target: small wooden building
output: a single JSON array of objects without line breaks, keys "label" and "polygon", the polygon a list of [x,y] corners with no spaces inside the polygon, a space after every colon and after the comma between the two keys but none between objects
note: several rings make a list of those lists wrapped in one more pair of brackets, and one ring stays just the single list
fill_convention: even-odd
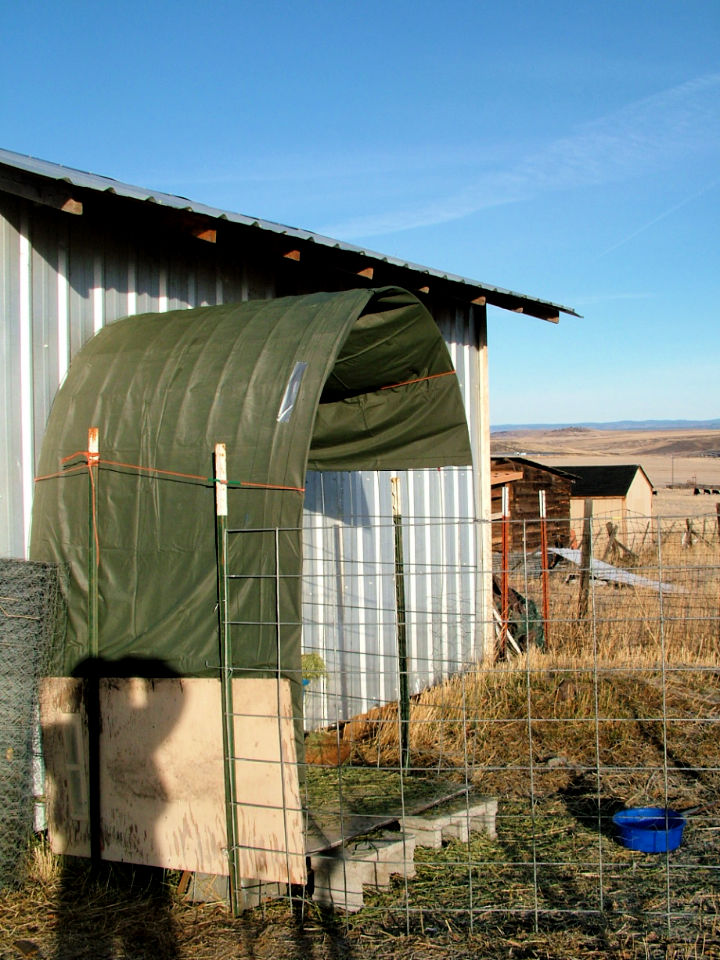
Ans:
[{"label": "small wooden building", "polygon": [[617,536],[630,547],[636,535],[642,535],[652,514],[653,485],[640,464],[609,464],[605,465],[582,465],[564,466],[564,472],[575,476],[570,505],[571,527],[580,541],[586,499],[592,501],[597,534],[603,534],[606,522],[612,522],[617,528]]},{"label": "small wooden building", "polygon": [[[496,520],[502,515],[502,491],[504,486],[508,486],[510,526],[510,551],[535,550],[540,546],[540,492],[545,490],[546,512],[548,523],[548,544],[555,546],[565,546],[569,545],[570,506],[573,484],[573,478],[567,470],[548,466],[517,456],[492,456],[491,463],[492,516]],[[493,550],[499,550],[501,545],[501,528],[496,522],[493,526]]]}]

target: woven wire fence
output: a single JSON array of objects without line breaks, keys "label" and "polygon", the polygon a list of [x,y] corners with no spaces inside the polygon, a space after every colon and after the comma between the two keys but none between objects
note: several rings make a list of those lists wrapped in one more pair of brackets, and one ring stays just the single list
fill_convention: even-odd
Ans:
[{"label": "woven wire fence", "polygon": [[39,736],[38,700],[38,683],[51,654],[59,623],[58,612],[59,595],[57,566],[50,564],[0,558],[0,888],[15,886],[23,881],[28,844],[34,829],[35,796],[42,781],[42,761]]},{"label": "woven wire fence", "polygon": [[[605,520],[590,520],[577,532],[556,523],[544,552],[538,520],[493,525],[493,570],[479,571],[467,544],[477,543],[477,524],[441,520],[395,524],[363,522],[361,535],[333,524],[306,529],[303,664],[305,742],[299,782],[309,870],[307,887],[292,890],[293,903],[308,915],[330,906],[350,925],[373,920],[391,933],[492,932],[511,939],[515,931],[558,929],[607,937],[659,933],[690,940],[717,936],[720,899],[718,721],[720,717],[720,540],[716,518],[638,518],[621,529]],[[246,876],[247,907],[285,895],[283,885],[256,885]],[[493,607],[482,605],[482,592],[493,583]],[[624,811],[631,825],[617,824]]]}]

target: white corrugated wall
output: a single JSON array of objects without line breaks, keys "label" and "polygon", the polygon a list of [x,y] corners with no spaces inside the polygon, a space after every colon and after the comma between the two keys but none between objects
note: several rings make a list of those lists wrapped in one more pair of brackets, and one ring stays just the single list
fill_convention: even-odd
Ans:
[{"label": "white corrugated wall", "polygon": [[[132,235],[0,194],[0,285],[1,307],[0,358],[3,374],[0,396],[5,415],[0,426],[0,555],[22,557],[27,552],[35,466],[51,402],[73,356],[98,329],[122,316],[275,295],[270,269],[248,271],[237,259],[227,260],[213,245],[195,241],[174,247],[167,237],[127,239]],[[389,473],[331,474],[309,475],[306,513],[305,646],[320,653],[328,666],[328,680],[311,684],[307,710],[317,724],[335,720],[397,697],[395,597],[392,571],[393,537]],[[471,468],[414,471],[401,476],[408,629],[412,691],[418,689],[475,655],[474,640],[476,541],[473,531],[474,485]],[[472,306],[436,315],[451,352],[466,401],[472,438],[477,439],[483,426],[475,422],[478,368],[473,355],[481,338]]]}]

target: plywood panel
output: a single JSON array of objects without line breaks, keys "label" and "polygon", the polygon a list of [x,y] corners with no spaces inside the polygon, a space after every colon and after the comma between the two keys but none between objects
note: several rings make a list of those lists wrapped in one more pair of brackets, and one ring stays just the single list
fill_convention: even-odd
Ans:
[{"label": "plywood panel", "polygon": [[238,842],[240,858],[240,875],[281,882],[305,883],[305,847],[297,768],[290,688],[288,681],[242,679],[233,681],[235,720],[235,736]]},{"label": "plywood panel", "polygon": [[[101,679],[99,689],[101,728],[99,743],[101,855],[105,859],[217,874],[228,874],[220,683],[212,679],[159,679]],[[234,679],[237,806],[242,877],[282,882],[305,882],[304,841],[288,681]],[[89,856],[89,757],[86,703],[81,679],[50,678],[42,683],[41,712],[48,778],[47,788],[49,831],[54,852]]]}]

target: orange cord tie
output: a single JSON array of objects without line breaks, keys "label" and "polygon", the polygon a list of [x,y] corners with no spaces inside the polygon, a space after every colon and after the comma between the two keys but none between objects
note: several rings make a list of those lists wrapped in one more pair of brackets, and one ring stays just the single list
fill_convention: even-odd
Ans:
[{"label": "orange cord tie", "polygon": [[301,487],[246,481],[221,481],[214,477],[193,474],[109,460],[100,458],[98,454],[85,451],[78,451],[60,460],[62,464],[82,455],[87,462],[51,474],[35,477],[35,482],[72,475],[89,468],[92,476],[92,467],[104,465],[118,467],[157,475],[197,481],[205,485],[213,485],[217,483],[223,483],[228,486],[305,493],[305,488]]},{"label": "orange cord tie", "polygon": [[408,385],[446,376],[455,375],[457,371],[452,370],[412,379],[389,385],[384,386],[379,389],[386,390],[405,385]]}]

